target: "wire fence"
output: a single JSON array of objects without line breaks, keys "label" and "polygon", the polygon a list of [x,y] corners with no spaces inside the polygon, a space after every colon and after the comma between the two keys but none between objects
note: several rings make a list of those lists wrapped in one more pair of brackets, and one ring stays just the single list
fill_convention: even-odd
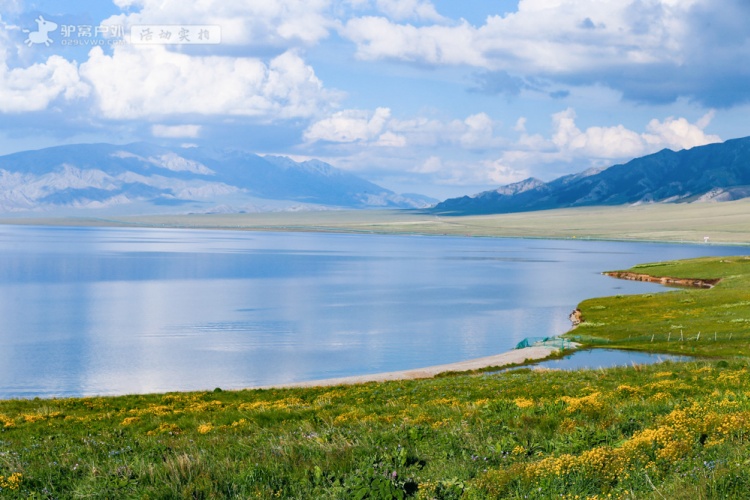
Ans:
[{"label": "wire fence", "polygon": [[568,337],[571,341],[597,345],[632,343],[636,344],[651,343],[672,343],[676,342],[689,343],[702,343],[700,344],[727,342],[746,340],[750,340],[750,332],[705,332],[701,331],[693,332],[689,332],[682,330],[677,331],[669,331],[665,333],[656,333],[630,336],[613,340],[599,337],[583,335],[572,335]]},{"label": "wire fence", "polygon": [[632,335],[625,338],[613,339],[584,335],[569,335],[564,338],[560,337],[529,337],[524,339],[516,345],[515,350],[533,346],[546,346],[561,349],[568,349],[576,347],[579,343],[604,346],[611,344],[621,345],[630,343],[634,344],[655,343],[681,343],[694,345],[698,343],[703,344],[727,342],[750,341],[750,332],[687,332],[683,330],[669,331],[665,333],[656,333],[640,335]]}]

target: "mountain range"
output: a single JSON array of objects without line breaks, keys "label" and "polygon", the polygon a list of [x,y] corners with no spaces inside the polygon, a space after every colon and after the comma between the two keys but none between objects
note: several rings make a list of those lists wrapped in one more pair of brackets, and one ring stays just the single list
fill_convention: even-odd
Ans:
[{"label": "mountain range", "polygon": [[424,208],[438,201],[418,195],[400,195],[357,176],[317,160],[298,162],[283,156],[260,156],[249,152],[198,147],[166,147],[143,143],[123,145],[103,144],[83,144],[60,146],[0,156],[0,213],[53,212],[58,215],[83,209],[96,209],[119,213],[193,213],[320,209],[325,208]]},{"label": "mountain range", "polygon": [[647,203],[729,201],[750,196],[750,136],[676,152],[668,149],[603,169],[591,169],[547,182],[532,178],[471,196],[449,199],[437,204],[431,211],[440,213],[457,215],[472,214],[507,213],[584,206],[636,204]]}]

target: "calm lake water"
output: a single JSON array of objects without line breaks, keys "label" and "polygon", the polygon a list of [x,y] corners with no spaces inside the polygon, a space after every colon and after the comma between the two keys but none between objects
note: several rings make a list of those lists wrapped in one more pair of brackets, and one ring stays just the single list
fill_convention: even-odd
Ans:
[{"label": "calm lake water", "polygon": [[744,253],[744,248],[696,245],[474,238],[179,230],[0,226],[0,398],[102,395],[200,389],[236,388],[407,369],[458,361],[507,351],[525,337],[561,334],[569,329],[568,314],[583,298],[664,290],[658,285],[615,280],[598,274],[604,270],[625,268],[641,262]]}]

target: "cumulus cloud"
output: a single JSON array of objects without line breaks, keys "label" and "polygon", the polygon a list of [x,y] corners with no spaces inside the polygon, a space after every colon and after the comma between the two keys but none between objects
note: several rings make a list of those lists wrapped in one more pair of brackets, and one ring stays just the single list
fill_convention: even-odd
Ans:
[{"label": "cumulus cloud", "polygon": [[45,110],[54,100],[61,99],[71,101],[87,96],[90,90],[88,85],[80,80],[76,64],[56,55],[52,55],[43,63],[39,63],[23,68],[9,68],[4,62],[0,64],[0,112],[7,113],[16,113]]},{"label": "cumulus cloud", "polygon": [[[359,110],[340,111],[312,125],[305,134],[310,150],[333,152],[334,157],[329,160],[339,166],[385,181],[391,180],[417,191],[420,184],[441,186],[457,195],[463,189],[480,191],[495,186],[517,182],[532,176],[548,180],[559,175],[581,171],[591,167],[605,167],[666,148],[677,150],[720,141],[720,137],[704,132],[713,117],[713,110],[694,122],[682,117],[655,118],[644,124],[643,130],[633,130],[621,124],[579,127],[575,110],[570,108],[551,114],[552,131],[548,136],[527,132],[528,119],[523,116],[506,126],[501,126],[485,113],[478,113],[462,119],[444,120],[419,116],[406,119],[393,118],[388,108],[379,108],[373,111]],[[503,130],[511,130],[518,135],[514,138],[501,136]]]},{"label": "cumulus cloud", "polygon": [[173,126],[157,124],[152,126],[151,130],[153,137],[174,138],[197,138],[200,134],[202,126],[198,125],[171,125]]},{"label": "cumulus cloud", "polygon": [[[532,176],[538,176],[549,179],[548,168],[553,167],[560,170],[560,174],[578,172],[590,167],[605,167],[666,148],[677,150],[698,146],[720,141],[718,136],[705,133],[703,129],[710,123],[713,112],[708,113],[694,123],[682,118],[652,119],[641,133],[621,125],[589,127],[583,130],[576,125],[576,112],[570,108],[552,115],[552,132],[549,137],[526,133],[527,118],[520,117],[513,128],[520,135],[513,143],[493,136],[492,143],[497,147],[484,151],[484,158],[476,161],[447,160],[440,156],[430,153],[407,170],[411,175],[430,177],[430,182],[446,186],[496,186],[517,182]],[[484,124],[480,130],[490,125],[480,113],[464,120],[450,122],[454,126],[459,123]]]},{"label": "cumulus cloud", "polygon": [[362,110],[346,110],[337,112],[330,116],[314,123],[305,131],[304,138],[309,143],[320,141],[336,143],[357,143],[361,145],[400,147],[410,146],[415,147],[427,147],[439,145],[457,145],[464,149],[481,149],[497,145],[499,140],[494,134],[494,121],[485,113],[472,114],[463,120],[444,121],[420,117],[404,120],[391,118],[391,110],[387,108],[378,108],[373,112]]},{"label": "cumulus cloud", "polygon": [[485,70],[477,78],[477,91],[515,95],[528,86],[526,78],[539,79],[571,85],[601,83],[621,92],[625,98],[643,102],[671,102],[681,96],[690,97],[710,106],[726,106],[749,99],[741,90],[750,84],[750,70],[736,62],[746,59],[748,36],[744,20],[750,16],[750,4],[740,0],[729,0],[719,8],[708,0],[653,0],[648,2],[611,0],[520,0],[516,12],[491,16],[479,27],[462,20],[451,25],[437,24],[418,26],[381,17],[360,17],[348,20],[340,33],[356,44],[358,57],[365,60],[390,59],[434,65],[467,65]]},{"label": "cumulus cloud", "polygon": [[390,131],[386,131],[379,137],[376,143],[377,146],[386,147],[405,147],[407,144],[406,138],[404,136],[396,134]]},{"label": "cumulus cloud", "polygon": [[438,156],[431,155],[409,171],[414,174],[429,176],[432,182],[440,185],[461,186],[502,185],[520,181],[529,177],[529,172],[525,169],[516,169],[506,164],[503,159],[486,159],[474,162],[445,160]]},{"label": "cumulus cloud", "polygon": [[[427,183],[448,186],[482,186],[519,181],[529,176],[525,166],[517,168],[505,161],[498,152],[492,150],[508,141],[496,135],[494,120],[487,113],[477,113],[462,119],[444,120],[422,117],[399,119],[391,117],[391,109],[378,107],[375,111],[359,110],[348,110],[340,111],[311,125],[305,133],[308,148],[319,142],[333,146],[338,158],[335,162],[338,166],[362,172],[367,169],[369,177],[387,179],[396,176],[401,182],[416,186]],[[475,159],[468,161],[455,158],[455,149],[487,154],[489,158]],[[433,153],[437,151],[448,153],[445,157]]]},{"label": "cumulus cloud", "polygon": [[336,22],[327,14],[330,7],[330,0],[274,0],[231,2],[216,0],[204,0],[188,4],[178,0],[115,0],[115,4],[122,9],[139,9],[135,12],[111,17],[103,23],[127,26],[138,24],[200,24],[219,25],[222,33],[222,43],[264,46],[283,47],[314,44],[326,37]]},{"label": "cumulus cloud", "polygon": [[495,160],[485,160],[481,162],[482,172],[491,183],[498,185],[504,185],[520,181],[529,177],[529,171],[523,168],[519,169],[512,167],[505,163],[504,159],[497,159]]},{"label": "cumulus cloud", "polygon": [[439,15],[434,6],[430,1],[422,0],[376,0],[376,4],[379,10],[386,14],[392,19],[399,21],[409,19],[413,19],[439,21],[444,21],[443,17]]},{"label": "cumulus cloud", "polygon": [[494,139],[493,126],[493,120],[485,113],[480,113],[468,117],[464,120],[465,130],[461,135],[459,141],[461,145],[467,148],[483,147],[491,145]]},{"label": "cumulus cloud", "polygon": [[335,95],[326,91],[312,69],[293,51],[286,52],[266,63],[259,59],[218,56],[193,56],[168,51],[164,46],[133,46],[125,45],[116,47],[112,55],[106,55],[99,46],[90,51],[88,61],[81,65],[80,74],[91,84],[99,108],[104,117],[115,119],[131,119],[156,116],[193,114],[250,116],[265,119],[308,117],[327,107]]},{"label": "cumulus cloud", "polygon": [[421,174],[434,174],[441,171],[444,167],[443,162],[441,158],[437,156],[430,156],[418,165],[414,167],[409,171]]},{"label": "cumulus cloud", "polygon": [[377,108],[373,114],[363,110],[347,110],[338,112],[327,118],[314,123],[304,132],[304,139],[310,142],[323,141],[345,143],[361,141],[370,141],[378,138],[390,116],[391,110],[387,108]]},{"label": "cumulus cloud", "polygon": [[[484,25],[476,27],[464,22],[448,27],[425,26],[421,27],[394,23],[382,18],[360,18],[349,21],[344,34],[357,43],[360,57],[370,59],[385,57],[445,64],[468,64],[492,70],[517,70],[555,74],[586,70],[597,64],[611,66],[616,60],[637,63],[673,61],[678,59],[683,33],[679,28],[683,25],[686,12],[697,0],[687,0],[674,5],[667,5],[668,0],[654,1],[651,8],[635,8],[633,3],[614,0],[520,0],[517,12],[489,17]],[[410,40],[409,44],[389,44],[389,40]]]},{"label": "cumulus cloud", "polygon": [[640,133],[628,129],[622,125],[606,127],[593,126],[582,131],[575,124],[576,114],[572,107],[553,115],[553,126],[554,130],[551,141],[561,152],[592,159],[628,159],[648,154],[664,148],[679,150],[721,141],[718,136],[707,134],[703,130],[710,122],[713,112],[708,113],[696,123],[690,123],[687,119],[670,117],[662,121],[654,119],[649,122],[646,132]]},{"label": "cumulus cloud", "polygon": [[[88,96],[89,88],[79,77],[77,64],[57,55],[50,56],[46,60],[29,65],[18,64],[18,53],[26,47],[19,42],[28,35],[21,33],[21,27],[9,23],[0,14],[0,113],[20,113],[44,110],[55,101],[73,101]],[[20,2],[0,0],[0,6],[4,15],[21,10]]]},{"label": "cumulus cloud", "polygon": [[357,56],[362,59],[371,60],[384,58],[433,64],[468,65],[482,67],[488,66],[488,61],[476,43],[476,29],[464,21],[457,26],[447,26],[437,25],[418,27],[408,24],[397,24],[384,17],[367,16],[349,20],[341,31],[343,35],[357,44]]},{"label": "cumulus cloud", "polygon": [[644,139],[650,143],[676,150],[687,149],[711,143],[721,142],[720,137],[715,135],[707,135],[703,130],[710,122],[714,115],[714,110],[710,111],[696,123],[692,124],[686,119],[681,117],[677,118],[670,117],[662,122],[655,119],[651,120],[647,127],[649,134],[644,134]]}]

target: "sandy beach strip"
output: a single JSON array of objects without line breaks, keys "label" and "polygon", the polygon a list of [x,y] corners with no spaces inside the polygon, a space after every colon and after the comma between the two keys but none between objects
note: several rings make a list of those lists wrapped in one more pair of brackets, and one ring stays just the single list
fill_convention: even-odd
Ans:
[{"label": "sandy beach strip", "polygon": [[559,351],[559,347],[540,345],[520,349],[516,349],[500,354],[458,362],[416,369],[345,377],[284,384],[277,384],[252,388],[257,389],[288,388],[316,387],[361,384],[361,383],[430,378],[442,373],[471,371],[491,367],[501,367],[514,364],[520,364],[527,361],[544,359]]}]

